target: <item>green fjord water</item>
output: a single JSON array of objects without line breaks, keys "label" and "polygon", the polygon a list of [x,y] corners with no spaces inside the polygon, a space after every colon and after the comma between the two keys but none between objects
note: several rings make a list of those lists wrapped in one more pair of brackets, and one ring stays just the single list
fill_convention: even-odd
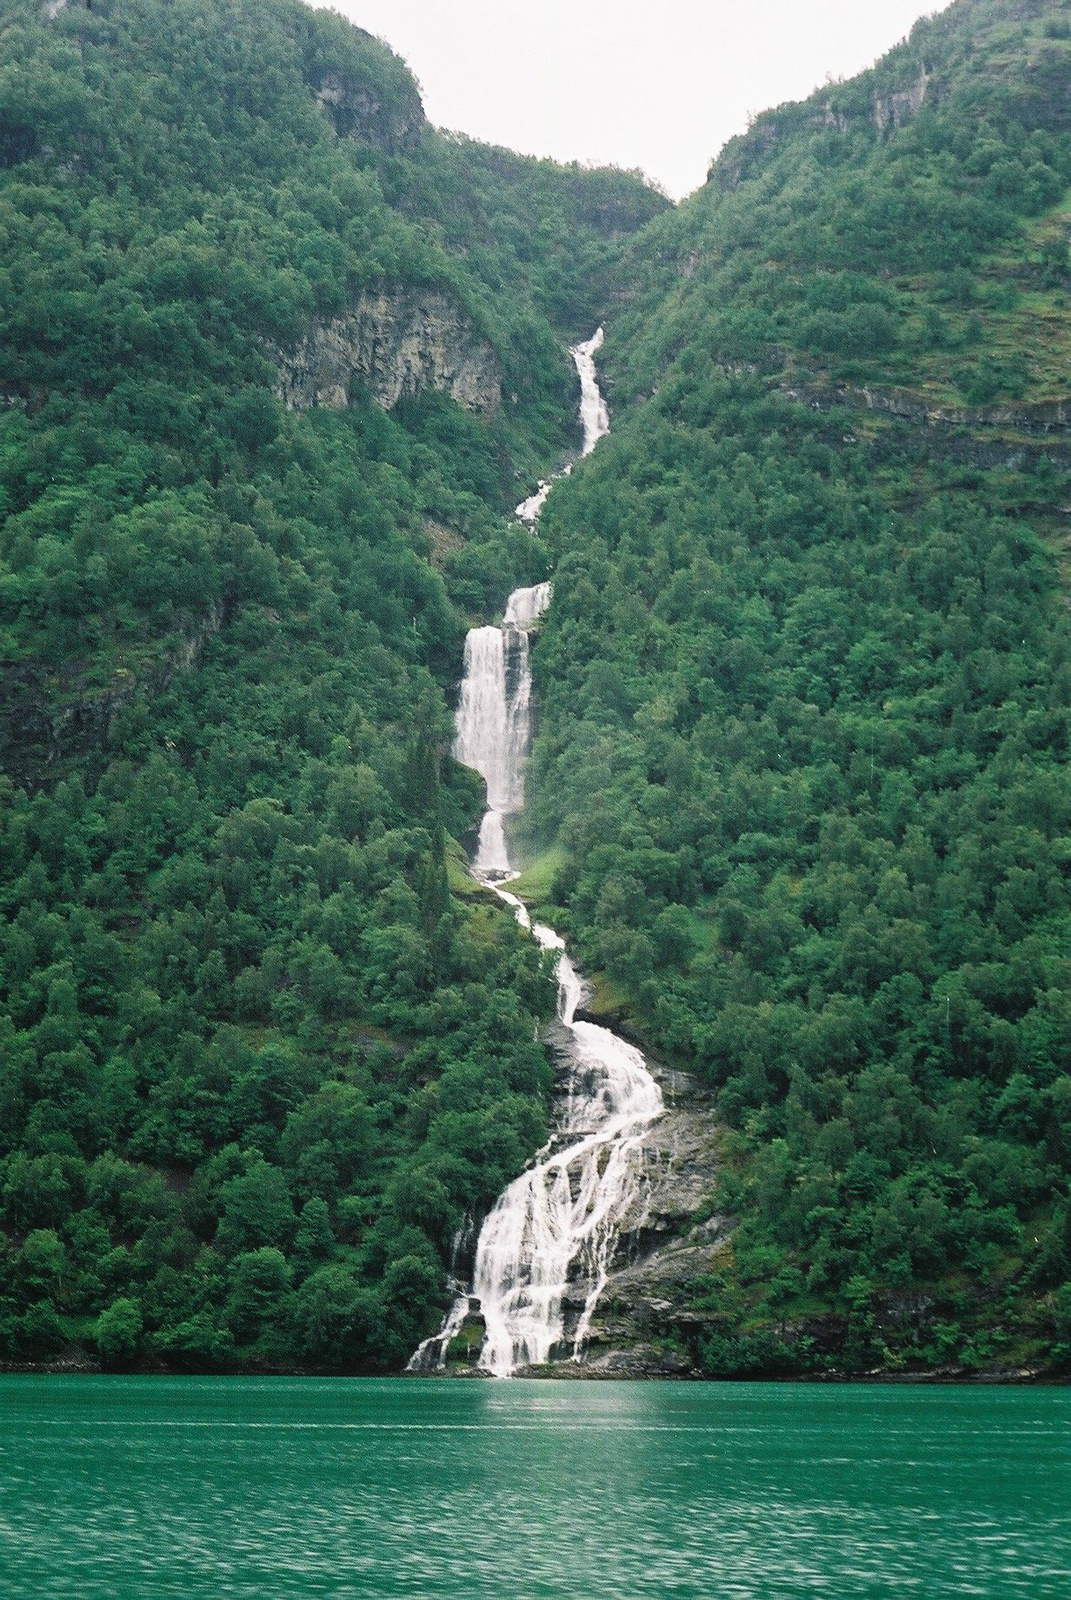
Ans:
[{"label": "green fjord water", "polygon": [[488,1600],[715,1597],[951,1595],[1067,1597],[1071,1592],[1071,1392],[1066,1389],[854,1387],[694,1384],[10,1377],[0,1379],[0,1589],[7,1600],[288,1600],[316,1596]]}]

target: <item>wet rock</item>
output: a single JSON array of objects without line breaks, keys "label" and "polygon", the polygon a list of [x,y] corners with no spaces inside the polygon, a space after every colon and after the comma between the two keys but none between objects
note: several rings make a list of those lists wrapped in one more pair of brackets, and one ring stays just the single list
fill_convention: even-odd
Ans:
[{"label": "wet rock", "polygon": [[627,1348],[614,1349],[598,1354],[590,1355],[578,1365],[578,1376],[620,1379],[635,1378],[664,1378],[683,1377],[695,1375],[690,1359],[678,1351],[651,1343],[639,1342]]},{"label": "wet rock", "polygon": [[[718,1171],[719,1131],[708,1094],[695,1078],[648,1059],[666,1098],[668,1110],[646,1135],[641,1152],[644,1179],[625,1222],[581,1361],[567,1359],[550,1363],[539,1374],[564,1377],[684,1377],[692,1372],[692,1360],[674,1342],[701,1328],[708,1319],[690,1305],[691,1283],[713,1271],[732,1231],[733,1219],[718,1215],[701,1217],[712,1197]],[[569,1285],[565,1301],[567,1337],[573,1332],[591,1284],[579,1279]]]}]

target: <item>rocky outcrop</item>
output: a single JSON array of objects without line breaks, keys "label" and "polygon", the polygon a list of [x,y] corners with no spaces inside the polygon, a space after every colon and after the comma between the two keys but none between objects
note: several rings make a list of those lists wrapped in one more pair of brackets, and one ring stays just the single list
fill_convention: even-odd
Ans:
[{"label": "rocky outcrop", "polygon": [[69,659],[57,671],[32,662],[0,664],[0,771],[33,791],[44,781],[49,768],[62,759],[100,754],[110,743],[116,721],[140,691],[150,696],[160,693],[176,675],[195,669],[210,639],[218,633],[226,620],[223,608],[215,607],[167,639],[154,657],[136,661],[136,666],[117,665],[104,684],[89,684],[84,660]]},{"label": "rocky outcrop", "polygon": [[1055,436],[1071,432],[1071,400],[972,407],[928,404],[910,391],[844,388],[838,391],[838,402],[887,413],[930,426],[946,426],[976,428],[997,428],[1035,436]]},{"label": "rocky outcrop", "polygon": [[340,137],[371,145],[391,155],[411,149],[418,143],[425,119],[419,97],[415,92],[411,96],[390,98],[380,92],[374,82],[356,80],[353,76],[340,72],[326,74],[315,91],[318,105]]},{"label": "rocky outcrop", "polygon": [[[873,105],[873,120],[879,134],[884,134],[889,129],[897,131],[921,110],[926,99],[929,80],[926,68],[922,65],[918,80],[907,89],[881,96],[875,91]],[[846,131],[847,123],[845,118],[845,128],[841,131]]]},{"label": "rocky outcrop", "polygon": [[733,1226],[731,1219],[717,1215],[695,1222],[709,1204],[717,1177],[719,1133],[708,1098],[692,1078],[648,1062],[660,1080],[669,1109],[644,1142],[645,1183],[633,1217],[626,1219],[613,1269],[598,1306],[590,1337],[580,1362],[571,1364],[577,1376],[600,1377],[686,1376],[692,1370],[689,1358],[681,1354],[679,1335],[698,1327],[704,1318],[691,1307],[690,1285],[714,1270]]},{"label": "rocky outcrop", "polygon": [[[1071,434],[1071,399],[971,407],[932,403],[913,391],[891,387],[879,388],[803,381],[777,385],[787,399],[805,401],[820,410],[834,406],[881,413],[928,428],[995,429],[1028,436],[1058,438]],[[736,375],[745,369],[725,363],[720,370]]]},{"label": "rocky outcrop", "polygon": [[[730,140],[708,170],[708,180],[727,192],[733,192],[741,183],[758,175],[771,156],[783,149],[793,136],[819,130],[843,135],[868,124],[883,138],[894,135],[916,116],[933,93],[934,79],[924,63],[918,63],[916,77],[905,88],[893,90],[871,89],[870,98],[852,96],[847,102],[836,91],[820,101],[816,96],[802,102],[787,104],[756,118],[746,133]],[[905,63],[904,70],[915,70],[913,64]]]},{"label": "rocky outcrop", "polygon": [[1061,470],[1071,470],[1071,400],[972,407],[936,404],[913,392],[895,388],[875,388],[797,380],[777,383],[777,393],[822,412],[839,409],[869,412],[887,418],[900,440],[926,432],[926,450],[984,469],[1033,470],[1042,458]]},{"label": "rocky outcrop", "polygon": [[304,21],[304,77],[319,107],[340,138],[386,155],[396,155],[418,147],[427,125],[418,85],[406,65],[384,42],[332,12],[318,10]]},{"label": "rocky outcrop", "polygon": [[[645,1137],[642,1155],[644,1180],[621,1232],[609,1279],[599,1300],[589,1339],[578,1362],[568,1358],[528,1371],[528,1375],[568,1378],[677,1377],[695,1375],[690,1357],[681,1353],[681,1334],[697,1330],[704,1318],[690,1306],[689,1285],[713,1269],[731,1231],[732,1220],[718,1216],[695,1220],[709,1204],[717,1175],[719,1134],[709,1098],[689,1075],[671,1070],[648,1058],[648,1066],[660,1082],[668,1109]],[[450,1346],[447,1369],[455,1376],[474,1375],[484,1332],[478,1301],[471,1299],[468,1314]],[[584,1280],[571,1281],[565,1303],[565,1333],[570,1337],[585,1306],[590,1285]],[[549,1042],[556,1050],[562,1043],[552,1028]]]},{"label": "rocky outcrop", "polygon": [[487,415],[495,414],[501,403],[502,387],[497,357],[488,342],[480,338],[456,303],[440,290],[407,288],[366,291],[341,317],[313,323],[301,342],[288,350],[273,350],[280,369],[276,393],[291,410],[319,406],[340,410],[348,405],[352,385],[362,383],[384,409],[391,409],[402,399],[430,390],[441,390],[467,409]]}]

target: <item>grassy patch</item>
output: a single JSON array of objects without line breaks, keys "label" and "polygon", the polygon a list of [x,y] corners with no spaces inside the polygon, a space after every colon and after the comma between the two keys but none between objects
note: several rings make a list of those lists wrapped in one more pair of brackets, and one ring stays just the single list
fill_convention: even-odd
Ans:
[{"label": "grassy patch", "polygon": [[508,887],[529,905],[545,905],[551,901],[554,878],[565,862],[565,851],[556,845],[537,856],[525,869],[517,880]]},{"label": "grassy patch", "polygon": [[484,898],[487,892],[472,876],[469,870],[468,858],[462,846],[451,837],[446,843],[446,861],[448,881],[451,893],[468,900],[476,900]]},{"label": "grassy patch", "polygon": [[592,1017],[599,1020],[609,1020],[629,1015],[631,1002],[628,992],[603,974],[587,979],[589,993],[583,1009]]}]

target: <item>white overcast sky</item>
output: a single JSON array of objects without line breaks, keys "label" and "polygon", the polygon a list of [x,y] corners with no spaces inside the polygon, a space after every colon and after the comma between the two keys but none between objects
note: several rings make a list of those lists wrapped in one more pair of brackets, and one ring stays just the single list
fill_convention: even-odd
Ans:
[{"label": "white overcast sky", "polygon": [[524,152],[642,169],[679,197],[703,183],[709,161],[727,139],[746,128],[748,116],[788,99],[804,98],[829,77],[852,76],[900,40],[919,17],[944,8],[947,0],[683,0],[334,0],[334,8],[384,40],[405,59],[421,84],[427,113],[434,124]]}]

